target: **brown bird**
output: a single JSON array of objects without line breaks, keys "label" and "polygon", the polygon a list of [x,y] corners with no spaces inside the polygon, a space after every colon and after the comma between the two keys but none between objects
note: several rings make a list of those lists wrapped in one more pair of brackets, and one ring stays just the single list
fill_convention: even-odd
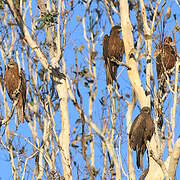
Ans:
[{"label": "brown bird", "polygon": [[158,80],[159,82],[162,78],[162,74],[164,77],[166,71],[169,76],[172,74],[167,71],[171,70],[174,67],[176,62],[176,58],[177,56],[173,46],[172,45],[172,38],[170,37],[165,37],[164,42],[163,40],[162,47],[160,44],[158,48],[157,47],[158,54],[156,58],[156,67]]},{"label": "brown bird", "polygon": [[12,101],[18,100],[16,107],[17,112],[18,116],[18,124],[23,123],[24,123],[24,113],[25,109],[26,93],[26,82],[25,75],[22,69],[21,69],[19,73],[19,69],[17,63],[13,60],[11,59],[5,68],[5,70],[4,81],[7,92],[9,96]]},{"label": "brown bird", "polygon": [[145,107],[142,108],[140,113],[135,119],[132,124],[129,135],[129,141],[131,149],[132,149],[137,152],[136,153],[137,158],[136,163],[138,168],[140,167],[142,171],[143,169],[143,156],[146,150],[146,142],[149,141],[150,141],[155,129],[153,120],[151,116],[151,112],[150,108],[145,106]]},{"label": "brown bird", "polygon": [[162,105],[163,104],[162,99],[164,102],[166,98],[163,98],[167,91],[167,85],[166,81],[167,77],[171,78],[172,72],[172,70],[175,66],[177,55],[174,47],[173,44],[172,38],[167,36],[168,37],[165,37],[162,44],[160,43],[157,48],[155,52],[156,56],[156,67],[158,82],[158,99],[160,104],[158,112],[159,119],[158,121],[158,125],[159,129],[161,129],[163,124],[163,120]]},{"label": "brown bird", "polygon": [[[110,32],[110,36],[109,36],[106,34],[103,39],[103,57],[105,61],[106,75],[106,77],[107,85],[111,84],[111,85],[113,84],[113,80],[116,81],[117,69],[119,65],[116,62],[121,62],[122,62],[123,55],[124,51],[124,44],[122,39],[120,39],[121,26],[113,26]],[[114,61],[113,63],[112,59],[116,61],[115,63]]]}]

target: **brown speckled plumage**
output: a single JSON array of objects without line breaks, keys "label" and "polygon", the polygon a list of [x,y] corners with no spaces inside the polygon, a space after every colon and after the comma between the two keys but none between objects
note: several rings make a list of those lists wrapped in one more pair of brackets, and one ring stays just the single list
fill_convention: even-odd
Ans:
[{"label": "brown speckled plumage", "polygon": [[176,60],[176,54],[174,48],[171,44],[172,42],[172,38],[170,37],[165,37],[164,41],[163,41],[162,45],[159,45],[158,49],[159,53],[156,59],[156,67],[158,80],[159,82],[161,78],[165,71],[169,71],[170,70],[175,66]]},{"label": "brown speckled plumage", "polygon": [[113,57],[116,58],[117,61],[122,62],[123,55],[124,51],[124,44],[122,39],[120,39],[120,33],[121,29],[120,26],[115,26],[111,29],[110,36],[106,35],[104,36],[103,41],[103,57],[105,61],[106,75],[107,86],[109,84],[113,84],[113,80],[116,81],[117,69],[119,65],[115,62],[112,62],[111,60]]},{"label": "brown speckled plumage", "polygon": [[150,141],[155,129],[153,120],[151,116],[151,111],[149,107],[143,107],[141,110],[140,114],[136,117],[132,124],[129,135],[129,141],[131,149],[134,149],[132,150],[136,151],[137,159],[136,163],[138,168],[140,167],[143,171],[143,156],[146,150],[146,142],[149,141]]},{"label": "brown speckled plumage", "polygon": [[18,116],[18,123],[24,123],[24,113],[25,109],[26,93],[26,82],[25,75],[22,69],[21,70],[19,74],[19,71],[18,66],[16,62],[13,62],[15,61],[11,59],[7,65],[5,70],[4,81],[7,92],[11,100],[14,101],[17,99],[18,99],[18,101],[16,107],[17,112]]}]

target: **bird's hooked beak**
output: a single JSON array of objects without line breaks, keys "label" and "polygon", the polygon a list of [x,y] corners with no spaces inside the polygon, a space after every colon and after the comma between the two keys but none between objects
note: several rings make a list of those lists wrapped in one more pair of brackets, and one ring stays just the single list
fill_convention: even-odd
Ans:
[{"label": "bird's hooked beak", "polygon": [[123,30],[120,28],[117,30],[120,32]]},{"label": "bird's hooked beak", "polygon": [[168,43],[171,45],[169,46],[175,47],[175,43],[173,42]]},{"label": "bird's hooked beak", "polygon": [[121,33],[122,29],[120,25],[119,24],[117,29],[119,33],[120,31]]},{"label": "bird's hooked beak", "polygon": [[168,41],[170,42],[165,42],[165,44],[167,44],[173,47],[175,47],[175,44],[173,40],[172,42]]},{"label": "bird's hooked beak", "polygon": [[10,68],[10,64],[6,64],[5,67],[5,69],[9,69]]}]

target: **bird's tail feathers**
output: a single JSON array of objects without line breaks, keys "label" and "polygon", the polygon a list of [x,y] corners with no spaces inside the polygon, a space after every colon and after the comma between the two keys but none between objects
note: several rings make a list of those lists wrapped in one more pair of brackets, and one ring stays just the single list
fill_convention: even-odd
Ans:
[{"label": "bird's tail feathers", "polygon": [[137,158],[136,163],[139,170],[140,164],[140,157],[141,151],[140,153],[140,148],[137,148],[136,151]]},{"label": "bird's tail feathers", "polygon": [[111,84],[112,86],[113,82],[113,79],[111,73],[112,75],[111,71],[112,71],[109,63],[107,63],[106,66],[106,79],[107,85]]},{"label": "bird's tail feathers", "polygon": [[117,67],[110,62],[108,61],[106,65],[106,77],[107,85],[110,84],[112,85],[113,84],[113,80],[117,82],[116,77],[117,71]]},{"label": "bird's tail feathers", "polygon": [[112,79],[116,81],[117,70],[117,66],[113,64],[112,66],[111,64],[111,71]]},{"label": "bird's tail feathers", "polygon": [[143,172],[143,152],[141,150],[140,155],[140,167]]},{"label": "bird's tail feathers", "polygon": [[18,124],[23,123],[24,123],[24,110],[22,97],[21,99],[20,97],[16,107],[18,116]]},{"label": "bird's tail feathers", "polygon": [[146,148],[145,144],[141,144],[143,145],[139,145],[141,146],[136,148],[137,158],[137,163],[136,161],[138,169],[141,168],[142,172],[143,170],[143,156],[146,149]]}]

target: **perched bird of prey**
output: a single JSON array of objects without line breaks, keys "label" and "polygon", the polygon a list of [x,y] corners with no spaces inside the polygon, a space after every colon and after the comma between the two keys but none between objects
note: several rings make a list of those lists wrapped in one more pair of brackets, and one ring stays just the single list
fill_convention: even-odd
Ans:
[{"label": "perched bird of prey", "polygon": [[158,54],[156,58],[156,66],[158,81],[160,81],[162,77],[162,74],[164,77],[165,73],[166,72],[170,77],[171,73],[169,73],[169,69],[170,70],[175,66],[176,60],[176,53],[174,47],[172,45],[173,41],[172,43],[172,38],[170,37],[165,37],[164,41],[163,42],[161,46],[160,44],[158,48],[157,51],[158,49]]},{"label": "perched bird of prey", "polygon": [[113,26],[110,32],[110,36],[109,36],[106,34],[103,39],[103,57],[105,61],[106,75],[106,77],[107,85],[111,84],[111,85],[113,84],[113,80],[116,81],[117,69],[119,65],[115,62],[122,62],[123,55],[124,51],[124,44],[122,39],[120,39],[121,26]]},{"label": "perched bird of prey", "polygon": [[4,82],[7,92],[9,96],[12,101],[18,100],[16,107],[17,112],[18,116],[18,124],[23,123],[24,123],[24,113],[25,109],[26,93],[26,82],[25,75],[22,69],[20,71],[17,64],[14,60],[11,59],[7,65],[6,65],[5,69]]},{"label": "perched bird of prey", "polygon": [[174,47],[173,44],[172,38],[167,36],[168,37],[165,37],[162,44],[160,43],[157,48],[155,52],[156,56],[156,67],[158,82],[158,94],[160,106],[158,116],[159,116],[158,125],[158,126],[161,130],[163,123],[163,115],[161,107],[163,102],[162,103],[162,99],[164,102],[166,95],[167,89],[167,85],[166,81],[167,77],[171,78],[172,72],[172,71],[175,66],[177,55]]},{"label": "perched bird of prey", "polygon": [[113,76],[112,70],[111,66],[112,66],[110,61],[108,57],[108,48],[109,36],[106,34],[103,39],[103,57],[105,61],[106,77],[107,86],[109,84],[113,84],[113,80],[117,79],[114,77]]},{"label": "perched bird of prey", "polygon": [[143,169],[143,156],[146,150],[146,142],[149,141],[150,141],[155,129],[153,120],[151,116],[151,112],[150,108],[145,106],[145,107],[142,108],[140,113],[135,119],[132,124],[129,135],[129,141],[131,149],[132,149],[137,152],[136,153],[137,158],[136,163],[138,168],[140,167],[142,171]]}]

